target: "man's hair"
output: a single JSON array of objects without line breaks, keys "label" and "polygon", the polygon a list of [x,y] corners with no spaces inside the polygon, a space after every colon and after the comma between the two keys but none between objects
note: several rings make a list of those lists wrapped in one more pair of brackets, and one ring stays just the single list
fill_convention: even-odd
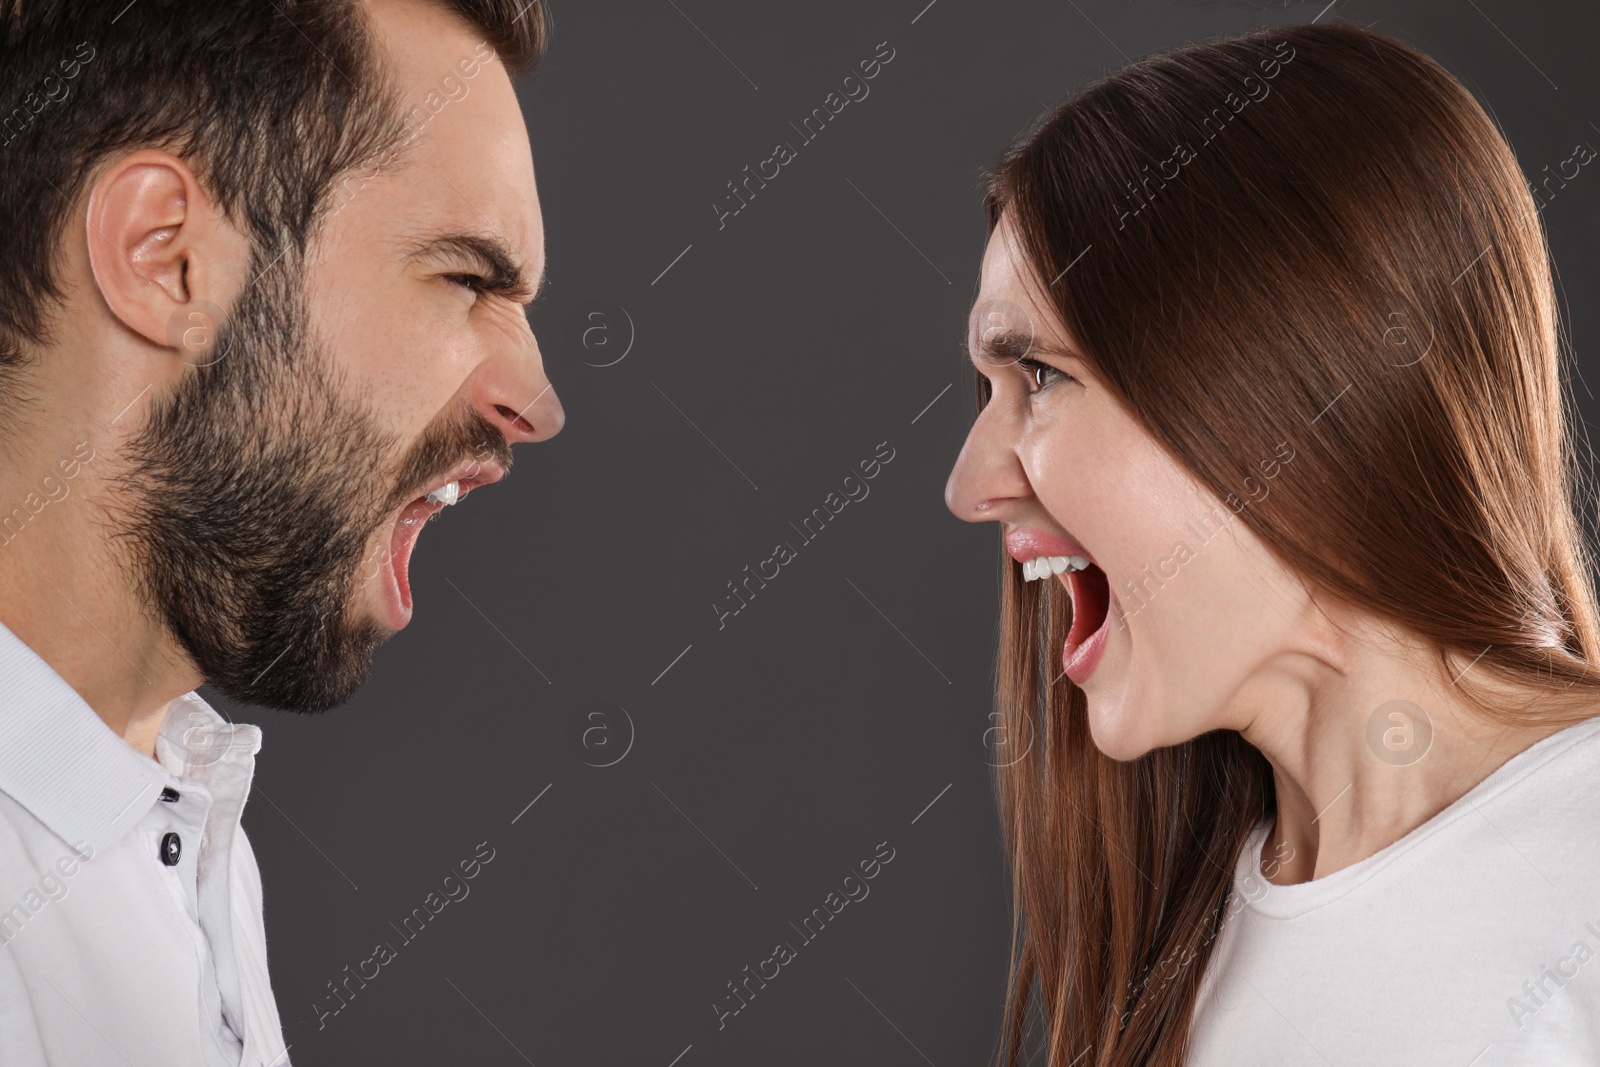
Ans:
[{"label": "man's hair", "polygon": [[[0,258],[0,378],[11,377],[25,360],[26,346],[50,343],[50,307],[65,295],[56,269],[58,247],[69,213],[86,184],[110,160],[142,147],[160,147],[186,160],[207,192],[260,250],[304,254],[340,178],[363,164],[389,157],[415,133],[399,99],[371,28],[370,14],[354,0],[0,0]],[[549,38],[541,0],[430,0],[474,29],[512,75],[538,63]],[[459,82],[460,71],[439,72]]]}]

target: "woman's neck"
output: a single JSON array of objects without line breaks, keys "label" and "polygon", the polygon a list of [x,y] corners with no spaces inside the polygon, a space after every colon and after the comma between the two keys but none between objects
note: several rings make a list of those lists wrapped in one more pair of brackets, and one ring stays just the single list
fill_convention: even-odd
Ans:
[{"label": "woman's neck", "polygon": [[[1584,712],[1570,712],[1555,721],[1527,727],[1509,727],[1488,721],[1461,695],[1428,656],[1365,644],[1348,646],[1343,670],[1304,686],[1274,712],[1258,714],[1242,733],[1272,764],[1278,812],[1263,848],[1262,874],[1273,884],[1286,885],[1320,878],[1365,859],[1409,833],[1455,801],[1515,755],[1576,720]],[[1507,694],[1506,706],[1515,707],[1520,699]]]}]

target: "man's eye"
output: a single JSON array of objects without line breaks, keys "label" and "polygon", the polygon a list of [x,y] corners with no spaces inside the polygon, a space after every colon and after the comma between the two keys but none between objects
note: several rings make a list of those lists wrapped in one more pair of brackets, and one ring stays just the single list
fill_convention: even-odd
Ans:
[{"label": "man's eye", "polygon": [[480,276],[472,274],[456,273],[458,274],[448,274],[443,276],[447,281],[480,294],[486,291],[487,280]]}]

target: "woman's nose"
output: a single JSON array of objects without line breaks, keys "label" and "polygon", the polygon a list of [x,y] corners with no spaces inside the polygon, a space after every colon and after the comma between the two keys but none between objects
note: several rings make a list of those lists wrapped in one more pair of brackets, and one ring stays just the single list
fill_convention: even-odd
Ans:
[{"label": "woman's nose", "polygon": [[994,506],[1002,500],[1026,497],[1031,491],[1012,441],[993,407],[986,407],[973,425],[947,480],[944,497],[947,508],[958,518],[972,522],[992,521],[1001,518]]}]

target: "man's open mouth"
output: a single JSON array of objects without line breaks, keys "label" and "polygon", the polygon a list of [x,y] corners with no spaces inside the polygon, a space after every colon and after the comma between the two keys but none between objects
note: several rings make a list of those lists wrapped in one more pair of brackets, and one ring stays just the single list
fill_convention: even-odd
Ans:
[{"label": "man's open mouth", "polygon": [[494,464],[473,463],[461,467],[436,483],[427,491],[404,506],[395,520],[391,533],[386,571],[387,584],[386,595],[390,601],[394,624],[402,627],[408,620],[413,607],[409,576],[410,560],[423,526],[442,509],[459,502],[475,487],[497,481],[504,475],[503,470]]},{"label": "man's open mouth", "polygon": [[391,579],[394,583],[399,602],[408,611],[412,605],[409,578],[409,562],[423,525],[435,514],[447,505],[442,502],[430,502],[427,498],[419,497],[403,508],[392,529],[389,558]]}]

